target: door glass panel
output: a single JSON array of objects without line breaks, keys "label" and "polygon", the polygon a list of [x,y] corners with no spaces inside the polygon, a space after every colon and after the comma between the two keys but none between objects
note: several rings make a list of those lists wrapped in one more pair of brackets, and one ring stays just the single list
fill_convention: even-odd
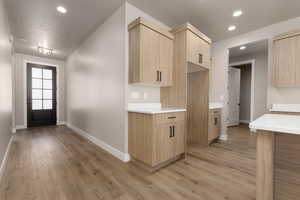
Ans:
[{"label": "door glass panel", "polygon": [[40,68],[32,68],[32,78],[42,78],[42,69]]},{"label": "door glass panel", "polygon": [[43,79],[52,79],[52,70],[44,69],[43,70]]},{"label": "door glass panel", "polygon": [[42,90],[40,89],[32,89],[32,99],[42,99],[43,98],[42,95]]},{"label": "door glass panel", "polygon": [[32,88],[37,89],[38,88],[42,89],[42,79],[38,79],[34,78],[32,80]]},{"label": "door glass panel", "polygon": [[52,109],[52,100],[43,100],[43,109]]},{"label": "door glass panel", "polygon": [[52,99],[52,90],[43,90],[43,99]]},{"label": "door glass panel", "polygon": [[43,108],[42,104],[42,100],[32,100],[32,110],[41,110]]},{"label": "door glass panel", "polygon": [[52,80],[43,80],[43,89],[52,89]]}]

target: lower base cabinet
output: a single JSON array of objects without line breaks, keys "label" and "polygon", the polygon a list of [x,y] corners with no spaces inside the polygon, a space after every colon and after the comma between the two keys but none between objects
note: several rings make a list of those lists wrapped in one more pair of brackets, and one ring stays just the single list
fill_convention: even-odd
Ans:
[{"label": "lower base cabinet", "polygon": [[150,171],[154,171],[168,164],[173,161],[178,159],[184,155],[186,146],[186,137],[185,112],[179,112],[177,113],[151,114],[135,113],[129,113],[129,153],[131,157],[135,161],[139,162],[143,165],[147,167]]}]

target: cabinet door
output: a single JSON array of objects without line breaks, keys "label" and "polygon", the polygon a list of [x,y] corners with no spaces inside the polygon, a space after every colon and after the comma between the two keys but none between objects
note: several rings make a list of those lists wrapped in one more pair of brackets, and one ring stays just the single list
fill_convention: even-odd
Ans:
[{"label": "cabinet door", "polygon": [[210,50],[210,44],[209,44],[205,41],[199,38],[199,42],[200,48],[199,46],[200,52],[198,56],[202,56],[202,60],[200,57],[198,59],[199,63],[201,66],[209,69],[211,65]]},{"label": "cabinet door", "polygon": [[276,79],[275,77],[276,82],[277,87],[291,87],[295,86],[296,82],[296,47],[297,39],[298,38],[294,37],[292,38],[288,38],[280,40],[274,42],[274,49],[273,56],[275,56],[273,66],[275,71]]},{"label": "cabinet door", "polygon": [[300,36],[297,37],[296,50],[296,54],[297,52],[296,59],[296,86],[299,87],[300,87]]},{"label": "cabinet door", "polygon": [[187,60],[192,63],[197,64],[199,63],[199,58],[200,48],[199,37],[193,33],[189,31],[187,31]]},{"label": "cabinet door", "polygon": [[185,126],[185,121],[179,121],[174,124],[174,136],[175,140],[174,149],[175,156],[179,155],[185,152],[185,145],[186,141],[185,134],[186,127]]},{"label": "cabinet door", "polygon": [[141,78],[140,82],[144,83],[153,84],[158,84],[159,82],[158,76],[159,66],[159,44],[160,38],[158,33],[142,25],[141,24],[140,31],[140,68]]},{"label": "cabinet door", "polygon": [[156,127],[154,133],[153,154],[153,166],[157,165],[174,157],[174,137],[172,137],[172,128],[173,124],[167,123],[169,124],[162,124],[156,125]]},{"label": "cabinet door", "polygon": [[172,86],[172,82],[173,64],[173,40],[170,39],[162,35],[160,35],[160,52],[159,50],[160,56],[160,65],[161,81],[160,85],[163,86]]},{"label": "cabinet door", "polygon": [[202,67],[209,68],[210,68],[210,44],[203,40],[195,34],[189,31],[187,31],[187,60]]}]

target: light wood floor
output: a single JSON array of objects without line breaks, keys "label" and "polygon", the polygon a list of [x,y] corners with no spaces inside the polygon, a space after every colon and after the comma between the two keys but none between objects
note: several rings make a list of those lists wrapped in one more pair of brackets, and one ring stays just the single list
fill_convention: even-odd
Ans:
[{"label": "light wood floor", "polygon": [[153,174],[147,172],[131,163],[125,164],[86,140],[75,134],[69,129],[63,126],[39,128],[18,132],[13,142],[4,176],[0,183],[0,200],[108,200],[141,200],[145,199],[152,200],[255,200],[255,136],[250,136],[247,127],[230,128],[228,142],[218,142],[207,148],[190,147],[188,157]]}]

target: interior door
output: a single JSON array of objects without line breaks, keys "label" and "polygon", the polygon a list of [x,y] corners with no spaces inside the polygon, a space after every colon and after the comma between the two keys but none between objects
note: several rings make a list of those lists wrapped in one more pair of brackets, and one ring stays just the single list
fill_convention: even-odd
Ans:
[{"label": "interior door", "polygon": [[229,107],[228,114],[228,126],[234,126],[239,125],[239,119],[240,99],[240,89],[241,73],[240,69],[229,67],[228,78],[229,79],[228,86],[228,95],[229,93],[228,100],[228,109]]},{"label": "interior door", "polygon": [[56,99],[56,88],[57,90],[56,81],[56,68],[54,67],[40,65],[36,64],[28,63],[27,66],[27,126],[30,127],[48,125],[56,125],[57,118],[56,115],[56,108],[57,104]]}]

